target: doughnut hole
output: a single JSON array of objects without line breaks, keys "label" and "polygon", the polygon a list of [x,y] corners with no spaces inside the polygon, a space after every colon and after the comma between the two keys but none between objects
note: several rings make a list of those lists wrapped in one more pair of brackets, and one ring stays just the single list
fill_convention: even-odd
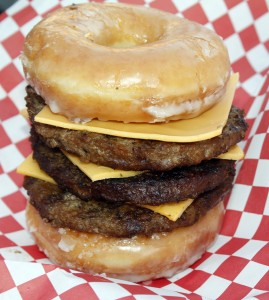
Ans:
[{"label": "doughnut hole", "polygon": [[[165,35],[166,22],[163,20],[156,24],[153,18],[148,17],[146,21],[141,15],[141,18],[131,15],[131,18],[121,18],[117,17],[113,18],[112,23],[105,20],[101,20],[95,21],[94,30],[92,26],[89,31],[84,35],[85,38],[98,45],[114,48],[130,48],[152,43],[161,40]],[[94,20],[90,20],[91,23],[94,23]]]}]

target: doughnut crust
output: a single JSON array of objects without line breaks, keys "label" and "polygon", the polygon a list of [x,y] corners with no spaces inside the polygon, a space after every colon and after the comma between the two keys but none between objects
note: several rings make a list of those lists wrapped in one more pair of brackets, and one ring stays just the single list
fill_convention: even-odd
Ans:
[{"label": "doughnut crust", "polygon": [[36,25],[26,38],[22,56],[23,65],[26,78],[36,92],[42,96],[53,112],[62,114],[77,122],[83,122],[95,118],[102,120],[112,120],[128,122],[161,122],[195,117],[214,105],[224,93],[230,74],[230,64],[227,51],[221,39],[210,30],[198,24],[158,10],[137,6],[114,4],[110,3],[106,4],[89,3],[80,5],[73,5],[57,10]]}]

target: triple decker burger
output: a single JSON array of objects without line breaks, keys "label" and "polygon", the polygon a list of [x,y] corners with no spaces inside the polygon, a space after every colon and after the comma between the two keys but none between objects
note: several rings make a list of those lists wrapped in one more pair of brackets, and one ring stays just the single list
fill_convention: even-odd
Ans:
[{"label": "triple decker burger", "polygon": [[169,277],[193,264],[214,241],[220,229],[224,212],[223,198],[231,190],[235,172],[235,161],[243,158],[243,152],[236,144],[244,138],[247,127],[242,111],[232,105],[238,74],[232,74],[227,51],[220,37],[205,27],[174,15],[145,7],[110,3],[103,4],[89,3],[67,6],[50,14],[33,28],[26,38],[22,55],[23,68],[28,82],[26,99],[28,113],[31,124],[31,142],[33,153],[17,170],[25,176],[24,186],[29,196],[29,202],[26,213],[28,227],[40,249],[56,264],[92,274],[104,274],[108,276],[137,282],[163,277]]}]

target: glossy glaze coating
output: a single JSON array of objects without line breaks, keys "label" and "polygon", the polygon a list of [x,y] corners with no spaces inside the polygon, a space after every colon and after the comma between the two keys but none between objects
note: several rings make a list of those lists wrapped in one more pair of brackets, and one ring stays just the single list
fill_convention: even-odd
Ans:
[{"label": "glossy glaze coating", "polygon": [[22,56],[22,62],[27,80],[46,101],[53,112],[60,113],[77,122],[88,121],[93,118],[131,122],[157,122],[169,120],[194,117],[215,104],[223,93],[230,74],[230,65],[227,51],[219,37],[211,31],[197,24],[170,14],[139,6],[89,3],[81,5],[74,5],[60,9],[52,14],[35,26],[26,39]]}]

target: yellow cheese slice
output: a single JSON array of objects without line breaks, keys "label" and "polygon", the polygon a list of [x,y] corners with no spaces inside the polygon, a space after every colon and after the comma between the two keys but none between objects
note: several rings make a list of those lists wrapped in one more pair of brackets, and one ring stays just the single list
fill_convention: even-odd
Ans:
[{"label": "yellow cheese slice", "polygon": [[29,115],[27,109],[25,108],[21,110],[20,113],[24,118],[28,120],[29,119]]},{"label": "yellow cheese slice", "polygon": [[42,170],[40,168],[37,162],[33,158],[32,154],[30,154],[26,159],[17,169],[17,173],[24,175],[29,176],[36,178],[52,183],[56,184],[56,183],[52,177],[51,177],[46,173]]},{"label": "yellow cheese slice", "polygon": [[235,146],[230,147],[229,151],[220,155],[217,157],[218,159],[235,160],[240,160],[244,158],[244,153],[242,149],[237,145],[233,145]]},{"label": "yellow cheese slice", "polygon": [[187,208],[193,201],[193,199],[188,199],[175,203],[163,204],[158,206],[146,205],[142,205],[142,206],[162,215],[173,221],[175,221],[180,218],[183,213]]},{"label": "yellow cheese slice", "polygon": [[226,123],[232,103],[237,82],[239,77],[237,73],[231,76],[227,86],[226,92],[221,101],[212,108],[199,116],[189,120],[171,121],[167,123],[143,124],[112,122],[113,121],[105,122],[94,120],[85,124],[79,124],[71,122],[65,117],[51,112],[47,105],[36,115],[35,120],[37,122],[43,123],[64,128],[76,130],[84,130],[92,132],[116,136],[152,140],[157,140],[171,142],[194,142],[212,138],[221,134],[222,130]]},{"label": "yellow cheese slice", "polygon": [[101,180],[105,179],[114,178],[121,178],[134,176],[143,173],[142,171],[128,171],[113,169],[108,167],[102,166],[92,163],[87,163],[81,162],[79,158],[77,156],[64,152],[64,153],[73,164],[75,165],[93,181]]}]

